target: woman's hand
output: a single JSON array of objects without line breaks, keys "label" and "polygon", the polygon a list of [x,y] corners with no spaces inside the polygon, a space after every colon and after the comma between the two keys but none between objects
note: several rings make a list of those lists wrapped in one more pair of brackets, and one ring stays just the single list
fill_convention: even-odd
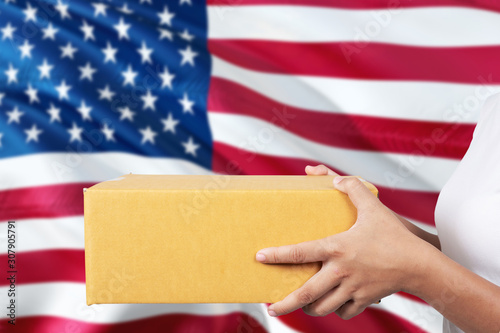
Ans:
[{"label": "woman's hand", "polygon": [[[334,184],[337,189],[347,194],[357,209],[357,222],[348,231],[319,240],[292,245],[262,249],[256,255],[257,260],[266,264],[291,263],[322,262],[322,268],[301,287],[267,309],[271,316],[283,315],[301,308],[308,314],[315,316],[323,316],[335,311],[343,319],[348,319],[361,313],[366,307],[384,297],[400,290],[410,291],[410,286],[421,273],[426,254],[431,246],[408,231],[398,218],[373,195],[361,181],[356,178],[335,177]],[[324,166],[306,167],[306,173],[313,175],[336,174]]]},{"label": "woman's hand", "polygon": [[330,175],[339,176],[339,174],[338,174],[325,166],[326,165],[311,166],[307,165],[309,166],[306,166],[305,171],[307,175]]}]

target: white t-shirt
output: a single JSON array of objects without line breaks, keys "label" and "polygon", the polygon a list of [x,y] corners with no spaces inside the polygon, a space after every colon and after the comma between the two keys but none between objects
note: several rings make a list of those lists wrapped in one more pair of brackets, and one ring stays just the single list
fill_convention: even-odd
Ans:
[{"label": "white t-shirt", "polygon": [[[500,94],[496,94],[488,98],[481,110],[480,117],[473,134],[473,138],[467,152],[453,174],[440,193],[435,211],[435,221],[443,253],[471,271],[500,286]],[[445,319],[443,325],[443,332],[448,333],[463,332],[454,325]]]}]

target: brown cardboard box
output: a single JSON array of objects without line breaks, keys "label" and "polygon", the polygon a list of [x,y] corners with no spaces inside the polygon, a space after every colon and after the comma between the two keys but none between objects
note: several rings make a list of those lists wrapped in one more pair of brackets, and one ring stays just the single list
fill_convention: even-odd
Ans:
[{"label": "brown cardboard box", "polygon": [[[333,176],[210,176],[138,175],[130,174],[111,181],[102,182],[84,191],[86,288],[87,304],[108,303],[197,303],[276,302],[300,286],[320,269],[320,263],[296,265],[268,265],[257,262],[254,257],[258,250],[266,247],[292,244],[321,238],[347,230],[356,220],[356,210],[346,195],[333,188]],[[366,186],[377,196],[377,189],[365,181]]]}]

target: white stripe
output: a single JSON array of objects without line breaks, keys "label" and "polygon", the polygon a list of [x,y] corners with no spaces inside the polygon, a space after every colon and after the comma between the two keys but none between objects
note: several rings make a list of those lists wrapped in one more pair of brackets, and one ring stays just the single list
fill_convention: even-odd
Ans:
[{"label": "white stripe", "polygon": [[[16,220],[16,253],[38,250],[57,249],[84,249],[84,225],[83,216],[76,216],[74,217],[69,217],[46,219],[36,219]],[[0,222],[0,244],[5,244],[6,238],[7,222]],[[7,254],[7,246],[0,247],[0,254]]]},{"label": "white stripe", "polygon": [[383,298],[380,304],[371,306],[374,308],[386,310],[403,318],[424,330],[430,333],[442,333],[442,315],[435,309],[425,304],[405,298],[396,294],[394,294],[387,297]]},{"label": "white stripe", "polygon": [[[76,320],[89,323],[110,324],[146,318],[169,313],[186,313],[196,315],[221,315],[239,311],[250,315],[271,332],[295,332],[279,322],[278,318],[268,317],[265,304],[125,304],[111,304],[86,306],[85,299],[85,285],[81,283],[58,283],[23,284],[17,286],[18,290],[17,297],[18,310],[17,314],[19,318],[31,316],[53,316]],[[385,310],[406,319],[431,332],[441,332],[436,329],[440,319],[439,314],[430,307],[397,295],[392,295],[383,299],[381,304],[373,307]],[[7,295],[7,287],[0,287],[0,293]]]},{"label": "white stripe", "polygon": [[[91,323],[105,324],[126,322],[127,321],[146,318],[164,314],[184,313],[196,315],[223,315],[238,311],[248,314],[254,318],[269,331],[270,328],[278,329],[280,332],[291,333],[295,331],[278,322],[278,318],[268,317],[265,304],[153,304],[108,304],[87,306],[85,300],[85,283],[52,283],[23,284],[17,286],[18,290],[16,303],[18,304],[17,314],[18,318],[32,316],[56,316]],[[1,287],[0,293],[7,295],[7,287]]]},{"label": "white stripe", "polygon": [[0,182],[0,190],[12,188],[16,188],[77,182],[98,182],[115,178],[124,174],[132,173],[143,174],[207,174],[211,171],[185,160],[170,158],[147,157],[126,153],[108,152],[110,153],[53,153],[35,154],[3,159],[0,164],[0,174],[2,178]]},{"label": "white stripe", "polygon": [[385,10],[352,10],[316,7],[275,5],[255,6],[228,6],[208,6],[209,39],[253,39],[314,42],[329,41],[365,41],[424,46],[470,46],[500,44],[500,35],[487,32],[500,31],[500,14],[486,10],[458,7],[439,7],[409,8],[390,13]]},{"label": "white stripe", "polygon": [[[395,188],[428,191],[440,191],[443,186],[458,164],[456,160],[423,156],[413,157],[409,155],[389,153],[359,151],[333,147],[313,142],[296,135],[262,120],[246,116],[209,112],[209,119],[212,130],[213,140],[222,143],[261,154],[308,159],[328,164],[347,173],[360,176],[375,184]],[[399,177],[396,182],[392,182],[393,177]],[[242,159],[247,155],[242,154]]]},{"label": "white stripe", "polygon": [[479,110],[486,97],[500,91],[500,86],[481,86],[480,81],[476,84],[461,84],[408,81],[386,81],[360,80],[274,74],[264,73],[245,69],[234,65],[219,58],[212,56],[212,75],[221,78],[236,82],[249,88],[280,103],[300,108],[328,112],[337,112],[378,117],[384,117],[414,120],[455,122],[462,123],[476,123],[479,116]]}]

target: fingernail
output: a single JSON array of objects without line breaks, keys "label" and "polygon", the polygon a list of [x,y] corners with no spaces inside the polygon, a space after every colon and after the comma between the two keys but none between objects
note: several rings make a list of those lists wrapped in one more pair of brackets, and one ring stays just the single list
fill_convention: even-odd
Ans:
[{"label": "fingernail", "polygon": [[266,259],[265,255],[261,253],[257,253],[256,256],[256,260],[260,262],[264,262]]},{"label": "fingernail", "polygon": [[341,182],[344,178],[340,176],[336,176],[333,181],[335,185],[336,184],[337,184]]},{"label": "fingernail", "polygon": [[275,311],[273,310],[268,310],[268,314],[273,317],[276,317],[277,315]]}]

